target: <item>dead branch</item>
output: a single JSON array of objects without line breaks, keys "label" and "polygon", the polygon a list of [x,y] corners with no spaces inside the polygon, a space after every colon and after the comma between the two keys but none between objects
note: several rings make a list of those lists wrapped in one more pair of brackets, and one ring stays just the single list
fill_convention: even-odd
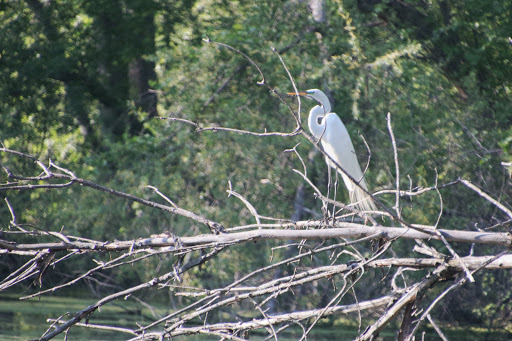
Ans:
[{"label": "dead branch", "polygon": [[473,184],[469,181],[464,179],[459,179],[459,182],[463,184],[477,193],[477,194],[485,199],[490,202],[501,210],[508,215],[508,217],[512,219],[512,211],[496,200],[479,188]]},{"label": "dead branch", "polygon": [[[196,246],[211,247],[235,243],[251,242],[263,240],[288,240],[346,238],[360,238],[370,236],[378,236],[382,238],[391,239],[401,238],[406,239],[414,239],[441,240],[441,237],[405,228],[398,228],[378,226],[368,226],[360,224],[344,222],[327,223],[324,221],[302,221],[294,223],[261,224],[262,229],[216,235],[210,234],[179,238],[179,243],[184,246]],[[85,250],[108,251],[118,251],[122,250],[161,247],[176,247],[178,238],[164,238],[151,238],[126,241],[119,241],[100,243],[74,242],[20,244],[3,241],[0,246],[11,251],[58,250]],[[437,231],[446,241],[455,242],[490,244],[508,246],[512,245],[512,237],[505,233],[494,232],[450,230],[438,229]],[[263,229],[267,227],[279,227],[283,229]],[[303,230],[298,228],[318,228],[313,230]]]},{"label": "dead branch", "polygon": [[[303,172],[295,170],[322,201],[347,210],[348,214],[333,211],[333,219],[295,221],[259,215],[257,206],[229,187],[228,193],[241,200],[256,220],[256,224],[226,227],[197,213],[182,209],[154,186],[148,186],[169,205],[164,205],[113,189],[76,176],[73,172],[50,161],[47,166],[31,155],[0,147],[1,152],[28,160],[39,167],[39,176],[18,175],[2,164],[9,181],[0,185],[0,192],[65,188],[76,184],[181,216],[210,227],[212,234],[185,236],[166,234],[131,240],[97,241],[50,231],[30,231],[20,226],[9,200],[5,199],[11,217],[8,230],[1,232],[0,255],[28,255],[32,257],[0,282],[0,292],[38,275],[36,282],[42,287],[42,276],[48,268],[74,255],[99,252],[120,253],[106,262],[96,261],[96,266],[84,270],[74,278],[53,287],[19,298],[28,299],[71,286],[82,280],[95,280],[97,276],[109,276],[103,271],[139,262],[147,258],[165,254],[175,259],[171,270],[148,281],[104,297],[92,305],[74,314],[65,322],[62,318],[49,320],[52,324],[40,340],[48,340],[76,326],[117,331],[135,336],[134,340],[160,339],[183,335],[204,334],[226,339],[243,340],[249,330],[266,328],[270,338],[277,339],[281,331],[295,324],[302,328],[304,340],[320,318],[331,315],[357,313],[361,327],[361,311],[377,312],[381,316],[358,336],[358,340],[371,340],[400,313],[404,314],[399,339],[410,340],[425,319],[433,320],[429,314],[435,305],[468,280],[474,280],[471,274],[483,269],[491,270],[512,268],[512,254],[506,253],[512,245],[512,237],[506,233],[478,231],[469,231],[464,225],[458,230],[438,229],[445,206],[439,190],[461,183],[498,208],[512,220],[512,210],[467,180],[462,179],[438,185],[436,176],[434,187],[413,188],[411,180],[409,190],[401,190],[398,151],[389,112],[387,124],[392,143],[396,175],[394,188],[370,194],[382,212],[358,212],[325,196],[307,175],[307,167],[295,148],[288,150],[295,152],[303,166]],[[277,245],[271,251],[284,247],[282,241],[300,240],[296,243],[285,242],[297,247],[297,252],[271,261],[213,288],[197,287],[193,284],[180,284],[186,272],[207,262],[228,247],[263,241],[274,241]],[[146,326],[138,325],[138,329],[79,323],[105,304],[153,287],[173,289],[172,294],[187,302]],[[319,143],[302,128],[300,97],[298,110],[294,111],[278,91],[267,84],[264,74],[256,62],[238,49],[208,39],[204,41],[233,51],[247,59],[241,67],[252,64],[260,74],[262,80],[256,84],[266,86],[290,111],[297,125],[292,132],[267,131],[257,132],[197,123],[184,118],[172,117],[158,117],[190,125],[197,131],[222,131],[258,136],[276,136],[287,137],[302,135],[315,146]],[[404,221],[399,200],[404,196],[412,197],[435,190],[441,200],[437,221],[420,224]],[[323,295],[318,310],[298,305],[279,314],[264,307],[271,300],[288,300],[285,294],[302,295],[310,287]],[[421,250],[428,258],[399,258],[392,246],[399,239],[439,241],[450,251],[450,258],[423,242]],[[361,281],[369,273],[385,272],[380,283],[391,283],[382,297],[359,301]],[[507,250],[493,256],[459,256],[450,243],[464,243],[498,245]],[[452,280],[457,273],[458,277],[455,283],[434,298],[419,319],[415,317],[421,300],[430,289],[442,281]],[[240,304],[258,311],[257,318],[245,318],[231,308]],[[211,322],[211,314],[231,312],[237,319]],[[405,272],[411,271],[434,270],[415,283]],[[372,251],[361,243],[378,238],[389,240]],[[359,187],[359,179],[354,179],[321,149],[324,156]],[[381,194],[394,194],[395,206],[391,208],[384,205]],[[295,91],[297,87],[284,61],[276,50],[272,49],[281,62]],[[381,226],[386,216],[401,224],[401,228]],[[231,81],[232,75],[226,78],[207,103]],[[65,256],[54,260],[57,250]],[[398,279],[403,279],[404,286],[398,284]],[[351,304],[340,305],[342,299]]]},{"label": "dead branch", "polygon": [[398,155],[395,137],[393,131],[391,120],[391,113],[388,112],[386,120],[387,120],[387,125],[391,140],[393,149],[394,160],[395,164],[395,175],[396,189],[395,204],[394,209],[398,218],[401,218],[400,205],[400,195],[397,193],[400,193],[400,169],[398,159]]},{"label": "dead branch", "polygon": [[172,279],[179,273],[183,273],[194,267],[195,267],[205,262],[221,251],[222,251],[222,248],[217,248],[206,254],[185,264],[182,268],[177,271],[170,272],[134,287],[116,293],[103,298],[94,304],[76,313],[73,318],[63,324],[51,332],[47,333],[40,338],[40,341],[47,341],[58,335],[90,315],[100,307],[110,302],[134,293],[143,289],[149,288]]},{"label": "dead branch", "polygon": [[144,334],[130,340],[148,340],[160,337],[170,336],[189,335],[197,334],[202,330],[214,331],[219,330],[234,330],[243,331],[264,328],[273,325],[277,325],[285,322],[306,320],[318,316],[321,312],[323,316],[346,314],[364,310],[374,310],[387,305],[392,302],[395,298],[394,296],[385,296],[380,298],[363,302],[359,302],[354,304],[333,306],[327,309],[316,309],[276,315],[268,315],[267,318],[259,319],[255,319],[245,322],[233,322],[209,324],[204,326],[195,326],[193,327],[179,326],[175,328],[167,328],[165,332],[159,333]]},{"label": "dead branch", "polygon": [[447,270],[443,264],[435,270],[432,274],[425,277],[422,281],[417,283],[406,290],[398,300],[382,314],[378,320],[364,331],[356,340],[358,341],[371,340],[403,309],[409,304],[414,301],[421,291],[425,290],[443,278],[441,274]]},{"label": "dead branch", "polygon": [[[32,177],[25,177],[12,174],[14,173],[8,172],[9,179],[10,178],[18,180],[45,181],[52,179],[63,179],[74,184],[78,184],[98,190],[116,196],[143,204],[143,205],[163,210],[175,214],[183,216],[206,225],[214,232],[217,233],[223,230],[223,226],[218,223],[184,209],[164,205],[137,197],[126,193],[102,186],[91,181],[73,176],[75,175],[68,171],[64,173],[53,173],[38,160],[32,156],[5,148],[1,147],[0,151],[24,157],[37,163],[44,170],[45,174],[44,176]],[[14,190],[33,189],[31,186],[19,186],[11,184],[7,184],[0,187],[0,191]],[[51,188],[51,186],[45,188]]]}]

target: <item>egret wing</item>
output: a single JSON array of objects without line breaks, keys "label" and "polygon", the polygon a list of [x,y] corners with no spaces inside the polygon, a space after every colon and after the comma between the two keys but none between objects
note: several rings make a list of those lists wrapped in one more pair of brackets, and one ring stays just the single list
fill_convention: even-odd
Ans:
[{"label": "egret wing", "polygon": [[[357,181],[360,181],[361,185],[366,189],[366,185],[364,180],[362,171],[351,139],[345,126],[336,113],[329,113],[326,117],[326,128],[321,141],[323,147],[326,153],[330,156],[351,176]],[[344,180],[349,190],[353,190],[353,186],[347,177],[343,176]],[[331,162],[327,160],[328,165],[333,166]]]}]

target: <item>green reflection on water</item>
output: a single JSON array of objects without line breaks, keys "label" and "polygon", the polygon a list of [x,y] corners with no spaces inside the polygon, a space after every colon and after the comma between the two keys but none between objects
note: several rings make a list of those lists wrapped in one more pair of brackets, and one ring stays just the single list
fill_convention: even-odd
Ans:
[{"label": "green reflection on water", "polygon": [[[68,297],[43,297],[24,301],[20,301],[17,295],[9,294],[0,294],[0,340],[11,340],[15,341],[39,338],[50,325],[46,320],[49,318],[56,319],[61,316],[65,321],[71,317],[65,313],[75,313],[95,303],[96,300]],[[154,318],[148,308],[129,300],[118,300],[105,305],[89,319],[88,323],[136,329],[138,324],[143,325],[153,322]],[[341,318],[336,325],[320,323],[309,336],[308,340],[319,341],[352,340],[359,334],[358,328],[350,323],[345,324]],[[87,340],[98,341],[112,341],[125,340],[134,336],[126,333],[90,329],[81,327],[72,327],[68,334],[68,340],[77,341]],[[494,332],[490,333],[485,330],[455,329],[445,329],[444,330],[449,339],[453,341],[472,340],[489,340],[500,341],[509,340],[510,334]],[[391,327],[379,336],[378,340],[382,341],[395,340],[395,333],[396,327]],[[279,334],[279,340],[288,341],[300,339],[301,331],[297,328],[294,333]],[[172,340],[217,340],[218,338],[210,336],[187,336],[175,338]],[[432,329],[426,329],[424,340],[439,340],[439,336]],[[165,306],[153,305],[154,311],[159,316],[164,316],[170,313]],[[269,335],[252,331],[250,335],[250,340],[263,340]],[[55,340],[64,340],[64,334],[60,334]],[[421,332],[416,337],[422,338]]]}]

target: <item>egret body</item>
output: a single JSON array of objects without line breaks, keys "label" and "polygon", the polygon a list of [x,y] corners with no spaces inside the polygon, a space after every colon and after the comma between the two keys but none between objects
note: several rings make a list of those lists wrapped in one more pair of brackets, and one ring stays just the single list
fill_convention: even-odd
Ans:
[{"label": "egret body", "polygon": [[[312,89],[304,91],[298,92],[298,95],[317,101],[318,105],[314,106],[310,111],[308,121],[309,128],[313,136],[320,141],[325,153],[329,156],[366,190],[368,189],[350,137],[346,128],[337,114],[331,112],[331,105],[325,93],[317,89]],[[375,204],[370,196],[359,187],[326,156],[326,162],[328,166],[337,169],[341,176],[348,190],[351,203],[355,205],[360,211],[376,211]],[[289,93],[289,95],[297,95],[297,93]]]}]

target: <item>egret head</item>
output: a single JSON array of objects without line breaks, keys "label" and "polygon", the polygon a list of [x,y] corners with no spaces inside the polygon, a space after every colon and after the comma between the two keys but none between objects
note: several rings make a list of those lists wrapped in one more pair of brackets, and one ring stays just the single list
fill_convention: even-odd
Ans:
[{"label": "egret head", "polygon": [[319,104],[323,106],[326,113],[329,113],[331,109],[331,106],[328,98],[323,91],[322,91],[318,89],[311,89],[304,91],[300,91],[297,93],[294,92],[288,93],[288,95],[301,96],[317,101]]}]

